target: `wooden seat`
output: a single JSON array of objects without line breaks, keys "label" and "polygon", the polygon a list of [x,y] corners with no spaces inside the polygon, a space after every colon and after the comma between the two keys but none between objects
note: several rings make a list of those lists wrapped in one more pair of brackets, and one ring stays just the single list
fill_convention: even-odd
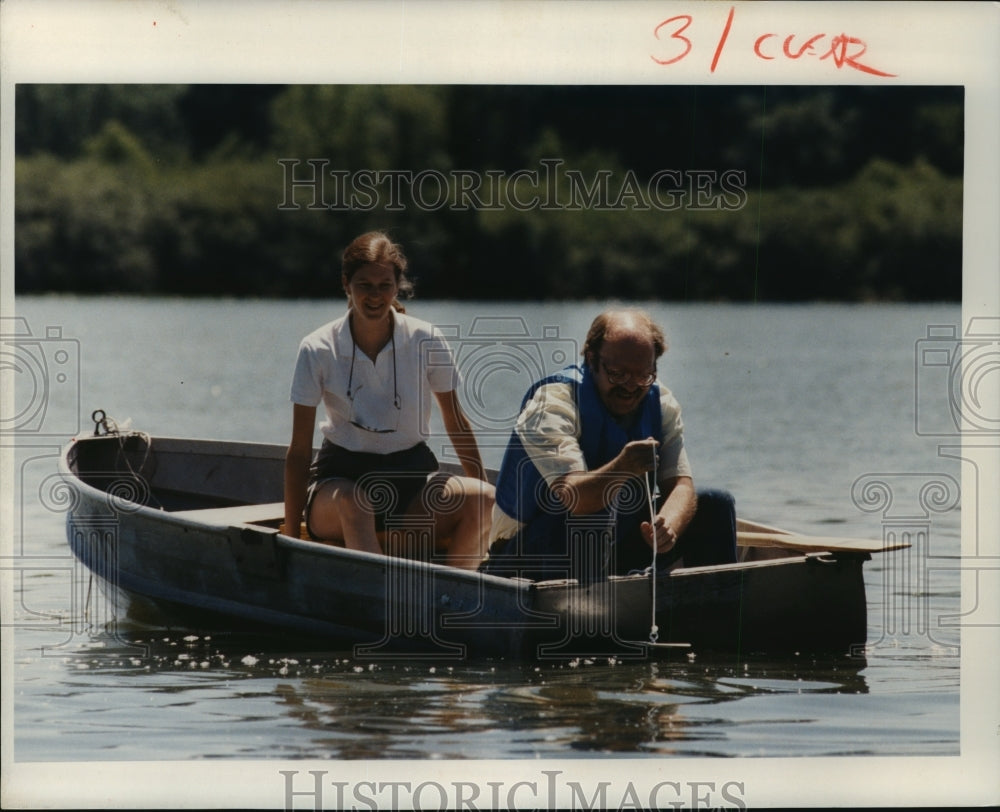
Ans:
[{"label": "wooden seat", "polygon": [[268,521],[279,521],[283,519],[284,513],[284,502],[279,502],[272,503],[244,505],[216,508],[208,508],[173,512],[171,516],[212,524],[257,523]]}]

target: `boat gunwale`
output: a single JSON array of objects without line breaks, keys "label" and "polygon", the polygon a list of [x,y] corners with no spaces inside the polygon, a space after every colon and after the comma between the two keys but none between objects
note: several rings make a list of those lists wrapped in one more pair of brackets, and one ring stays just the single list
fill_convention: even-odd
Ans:
[{"label": "boat gunwale", "polygon": [[[130,506],[129,515],[139,515],[162,524],[177,525],[219,533],[234,527],[245,528],[274,537],[277,546],[314,556],[383,565],[389,557],[382,554],[344,548],[309,539],[299,539],[256,521],[207,521],[198,517],[202,510],[208,520],[213,510],[232,510],[235,514],[241,508],[253,508],[254,504],[228,507],[170,511],[136,502],[125,502]],[[286,451],[280,444],[233,440],[218,440],[155,435],[129,430],[117,435],[78,435],[63,447],[59,460],[60,475],[72,481],[72,487],[85,491],[92,501],[109,501],[109,493],[86,482],[72,466],[69,458],[78,443],[116,437],[138,437],[146,439],[150,446],[168,444],[168,453],[177,454],[203,453],[211,449],[240,458],[281,459]],[[674,578],[700,577],[707,574],[732,572],[802,563],[812,560],[834,561],[840,557],[870,559],[870,554],[862,552],[845,553],[825,551],[807,552],[789,551],[787,556],[695,567],[679,567],[657,576],[658,583]],[[577,579],[555,579],[539,581],[527,578],[502,576],[468,570],[440,563],[393,557],[393,567],[435,570],[455,579],[483,581],[496,587],[548,590],[582,586]],[[627,584],[651,580],[648,572],[608,575],[607,581]]]},{"label": "boat gunwale", "polygon": [[[463,569],[448,565],[350,549],[308,539],[298,539],[256,522],[207,522],[198,519],[194,511],[168,511],[148,505],[122,499],[121,503],[129,505],[128,516],[139,516],[159,524],[175,526],[180,525],[216,534],[224,534],[231,527],[246,528],[265,535],[273,535],[277,546],[299,551],[310,556],[361,562],[381,566],[391,559],[394,568],[423,570],[427,569],[469,582],[481,582],[512,591],[522,591],[539,583],[528,579],[506,577]],[[105,502],[111,510],[109,493],[85,481],[78,471],[74,471],[69,459],[79,440],[103,439],[109,435],[79,435],[68,442],[60,454],[59,463],[60,475],[89,502]],[[129,431],[126,436],[143,436],[151,442],[164,440],[191,444],[190,448],[171,449],[171,453],[189,453],[217,442],[238,447],[269,448],[280,450],[280,445],[258,443],[243,443],[239,441],[187,440],[169,437],[152,437],[143,433]],[[74,506],[68,513],[72,516],[76,511]]]},{"label": "boat gunwale", "polygon": [[[105,514],[120,512],[124,519],[174,528],[183,527],[222,539],[228,536],[230,544],[242,544],[240,534],[247,531],[256,535],[249,543],[269,539],[275,550],[282,549],[296,557],[297,565],[309,566],[311,561],[336,568],[339,563],[388,572],[390,568],[444,576],[437,583],[446,590],[448,582],[456,589],[482,589],[505,601],[516,600],[520,610],[555,617],[563,616],[561,606],[574,608],[574,602],[600,584],[582,584],[574,579],[541,581],[492,575],[430,562],[351,550],[314,541],[287,536],[269,524],[235,521],[206,522],[199,519],[198,511],[171,511],[129,500],[84,479],[88,472],[80,470],[79,449],[88,441],[114,442],[115,435],[79,435],[66,444],[59,456],[59,471],[73,494],[67,514],[68,521],[84,516],[88,510]],[[713,588],[730,588],[735,582],[741,592],[744,588],[743,573],[756,573],[744,583],[747,588],[761,576],[767,582],[769,570],[781,579],[791,573],[789,565],[803,566],[813,561],[836,565],[841,558],[852,572],[856,569],[858,574],[851,576],[854,591],[849,596],[853,614],[865,611],[864,581],[858,581],[863,560],[871,558],[868,554],[853,552],[845,555],[828,551],[811,552],[788,550],[777,556],[733,563],[687,568],[680,567],[657,575],[655,583],[663,584],[670,590],[671,578],[681,594],[704,577]],[[296,613],[289,613],[251,604],[236,603],[197,591],[188,594],[184,589],[159,589],[159,582],[149,586],[142,574],[120,572],[112,585],[153,600],[178,601],[188,606],[245,618],[268,618],[288,628],[304,628],[303,624],[322,634],[350,637],[361,631],[356,625],[342,626]],[[284,452],[282,445],[152,436],[143,432],[129,431],[123,437],[138,436],[167,454],[216,456],[212,453],[221,449],[235,458],[280,460]],[[604,583],[613,591],[621,590],[618,599],[629,602],[648,592],[648,586],[654,582],[648,570],[626,575],[610,575]],[[535,636],[549,634],[548,626],[541,632],[533,626],[510,626],[505,622],[503,626],[515,635],[500,645],[504,656],[522,656],[530,647],[539,645],[542,639]],[[728,632],[710,627],[702,644],[708,649],[730,647]],[[856,634],[858,640],[865,639],[863,614],[860,630],[836,628],[826,634],[837,648],[842,648],[841,636]],[[114,472],[138,477],[152,489],[152,475],[147,479],[142,472],[136,473],[127,461],[124,468]],[[94,568],[71,541],[70,546],[75,556],[93,572]],[[683,601],[670,611],[693,612]],[[796,639],[793,643],[779,642],[778,646],[791,645],[797,649],[805,645]],[[258,577],[257,562],[251,562],[250,574]],[[161,481],[158,486],[161,490],[172,482]],[[135,448],[123,449],[123,453],[134,454]],[[484,644],[482,651],[493,650],[489,644]],[[695,577],[696,581],[684,580],[684,576]],[[828,643],[821,643],[820,650],[825,650]],[[262,503],[244,502],[248,506],[267,503]],[[487,628],[480,623],[474,628]],[[567,614],[567,623],[574,624]],[[460,645],[472,645],[467,640]]]}]

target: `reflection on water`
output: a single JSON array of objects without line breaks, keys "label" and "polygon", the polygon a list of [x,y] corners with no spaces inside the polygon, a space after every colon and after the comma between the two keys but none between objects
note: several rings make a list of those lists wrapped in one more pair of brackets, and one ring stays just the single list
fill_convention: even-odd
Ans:
[{"label": "reflection on water", "polygon": [[[65,508],[42,487],[55,473],[60,437],[47,444],[29,437],[16,462],[13,579],[15,758],[19,761],[332,758],[431,759],[697,756],[958,755],[959,630],[976,609],[976,583],[958,568],[960,516],[956,510],[927,514],[930,556],[875,558],[867,564],[869,660],[819,661],[798,656],[778,661],[683,656],[657,662],[472,663],[372,662],[256,637],[123,628],[118,637],[86,626],[105,620],[66,544]],[[939,439],[914,432],[916,347],[931,325],[960,323],[959,306],[699,306],[652,302],[649,309],[666,326],[671,345],[661,371],[684,407],[685,431],[699,483],[731,489],[745,517],[807,533],[878,538],[884,517],[853,502],[852,485],[863,475],[894,470],[913,482],[959,475],[959,461],[938,455]],[[81,347],[80,387],[71,400],[52,401],[50,417],[67,436],[82,427],[95,407],[152,434],[284,443],[290,434],[289,378],[296,345],[306,330],[342,312],[342,302],[247,302],[19,297],[18,308],[38,336],[51,324]],[[465,334],[481,315],[524,317],[534,336],[556,327],[560,339],[581,340],[600,303],[491,305],[416,301],[412,313]],[[491,388],[486,416],[508,415],[526,385],[521,370],[511,375],[509,392]],[[487,464],[497,466],[508,433],[483,422],[479,437]],[[127,352],[137,334],[166,351],[138,359]],[[949,408],[943,393],[919,406]],[[913,512],[913,500],[899,500],[893,508]],[[471,405],[479,393],[466,387],[461,396]],[[470,385],[484,376],[465,369]]]},{"label": "reflection on water", "polygon": [[[117,691],[149,693],[149,711],[141,720],[106,711],[92,714],[90,725],[107,725],[107,734],[133,735],[139,725],[161,724],[156,714],[176,715],[180,709],[237,731],[264,725],[271,731],[263,740],[243,732],[208,756],[362,759],[379,758],[520,758],[598,754],[683,754],[744,755],[731,744],[732,703],[757,697],[766,701],[779,695],[867,694],[864,658],[726,661],[683,655],[668,661],[571,660],[563,662],[519,663],[488,661],[444,665],[412,660],[365,662],[343,652],[262,648],[260,637],[227,635],[120,634],[96,636],[83,650],[60,659],[65,670],[58,688],[59,693],[87,695],[95,686],[113,684]],[[809,720],[787,718],[769,701],[777,722],[802,725]]]}]

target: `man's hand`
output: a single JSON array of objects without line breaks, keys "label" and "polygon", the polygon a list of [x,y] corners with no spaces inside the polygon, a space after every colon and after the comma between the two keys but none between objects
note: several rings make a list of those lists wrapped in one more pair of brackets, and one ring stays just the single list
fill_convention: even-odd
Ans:
[{"label": "man's hand", "polygon": [[630,441],[610,465],[617,472],[639,477],[656,470],[656,453],[660,444],[655,438],[649,438],[642,440]]},{"label": "man's hand", "polygon": [[[665,553],[671,550],[677,541],[677,534],[662,515],[657,515],[655,522],[655,541],[657,554]],[[643,521],[640,526],[640,530],[646,543],[652,548],[654,541],[653,525],[648,521]]]},{"label": "man's hand", "polygon": [[629,442],[617,456],[605,465],[593,471],[572,472],[561,477],[552,485],[553,492],[563,505],[570,509],[575,515],[587,515],[606,508],[619,489],[632,479],[642,479],[656,468],[656,452],[660,443],[652,437],[646,439]]},{"label": "man's hand", "polygon": [[[695,514],[697,502],[693,481],[688,475],[659,482],[664,502],[655,516],[656,554],[668,552],[675,546],[679,537],[689,525]],[[640,532],[646,544],[653,548],[653,525],[648,520],[640,523]]]}]

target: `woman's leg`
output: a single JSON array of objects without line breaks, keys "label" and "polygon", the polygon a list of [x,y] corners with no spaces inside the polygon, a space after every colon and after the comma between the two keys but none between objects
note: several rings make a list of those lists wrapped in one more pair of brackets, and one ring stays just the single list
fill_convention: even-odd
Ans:
[{"label": "woman's leg", "polygon": [[321,484],[313,498],[309,509],[308,524],[311,533],[320,540],[343,543],[347,548],[382,554],[382,550],[376,534],[374,514],[366,494],[351,481],[346,479],[332,479]]},{"label": "woman's leg", "polygon": [[[476,570],[486,554],[495,497],[494,486],[476,479],[442,474],[434,474],[406,510],[404,515],[433,517],[433,549],[435,554],[444,556],[448,565],[463,569]],[[404,555],[413,555],[415,551],[399,551]]]}]

